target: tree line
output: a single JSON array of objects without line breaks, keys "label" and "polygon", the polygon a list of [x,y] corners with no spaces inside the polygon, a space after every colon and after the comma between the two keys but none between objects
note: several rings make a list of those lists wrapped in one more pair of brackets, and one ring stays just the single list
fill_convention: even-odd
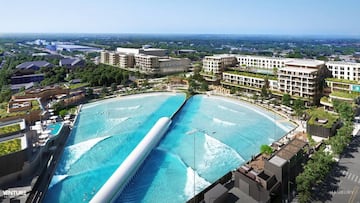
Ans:
[{"label": "tree line", "polygon": [[298,175],[296,179],[297,190],[299,197],[299,201],[303,203],[308,202],[311,200],[313,188],[320,185],[325,179],[332,167],[334,155],[340,155],[351,141],[352,137],[353,126],[352,122],[354,115],[354,110],[350,103],[335,101],[333,102],[334,110],[339,114],[342,124],[342,128],[338,129],[336,135],[330,138],[326,143],[331,146],[332,153],[327,152],[322,148],[314,153],[308,162],[304,165],[303,172]]}]

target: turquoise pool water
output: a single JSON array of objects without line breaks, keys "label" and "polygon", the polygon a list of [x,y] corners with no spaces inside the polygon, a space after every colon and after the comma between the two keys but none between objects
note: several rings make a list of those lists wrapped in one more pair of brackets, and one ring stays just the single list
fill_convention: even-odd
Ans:
[{"label": "turquoise pool water", "polygon": [[160,118],[164,116],[170,117],[181,105],[185,99],[185,94],[161,93],[140,95],[129,97],[116,98],[84,105],[72,131],[49,187],[44,202],[88,202],[99,189],[151,128],[156,122]]},{"label": "turquoise pool water", "polygon": [[276,140],[295,127],[292,123],[283,122],[283,118],[275,114],[243,102],[226,99],[218,97],[210,97],[198,95],[191,98],[178,115],[166,136],[155,150],[154,149],[136,176],[119,198],[117,202],[184,202],[189,199],[216,180],[224,175],[229,171],[238,167],[253,155],[258,153],[259,149],[262,144],[269,144]]},{"label": "turquoise pool water", "polygon": [[50,134],[54,136],[58,135],[61,130],[61,129],[63,125],[61,122],[57,122],[52,124],[51,124],[46,127],[48,128],[46,129],[51,130]]},{"label": "turquoise pool water", "polygon": [[[259,147],[263,144],[268,144],[284,135],[288,131],[295,127],[292,123],[284,122],[282,117],[246,103],[222,98],[197,95],[190,99],[174,120],[168,132],[158,146],[150,154],[138,172],[120,196],[116,202],[184,202],[229,171],[237,167],[259,151]],[[71,135],[45,198],[45,202],[87,202],[94,195],[152,126],[160,117],[172,115],[184,100],[184,95],[162,94],[161,95],[132,98],[121,100],[111,100],[85,105]]]}]

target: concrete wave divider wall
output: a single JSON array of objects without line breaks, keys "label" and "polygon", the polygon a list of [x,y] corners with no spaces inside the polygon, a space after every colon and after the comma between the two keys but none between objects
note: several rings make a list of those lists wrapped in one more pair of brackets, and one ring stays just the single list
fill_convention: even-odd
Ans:
[{"label": "concrete wave divider wall", "polygon": [[141,141],[116,170],[95,195],[89,203],[92,203],[115,202],[117,198],[121,193],[128,183],[136,173],[144,161],[150,153],[158,144],[167,131],[171,123],[171,119],[167,117],[161,117]]}]

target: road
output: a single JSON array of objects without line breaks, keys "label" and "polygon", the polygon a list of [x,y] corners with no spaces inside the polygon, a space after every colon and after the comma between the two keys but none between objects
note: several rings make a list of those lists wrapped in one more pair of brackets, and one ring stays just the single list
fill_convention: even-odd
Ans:
[{"label": "road", "polygon": [[328,202],[355,203],[360,203],[360,136],[356,136],[352,141],[339,161],[333,169],[330,174],[327,178],[325,182],[315,191],[316,197],[314,197],[314,202]]}]

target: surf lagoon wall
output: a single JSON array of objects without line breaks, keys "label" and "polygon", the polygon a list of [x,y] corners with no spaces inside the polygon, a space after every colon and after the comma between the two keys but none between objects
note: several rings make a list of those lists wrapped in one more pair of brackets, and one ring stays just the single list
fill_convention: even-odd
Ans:
[{"label": "surf lagoon wall", "polygon": [[110,202],[114,202],[118,196],[123,190],[129,181],[134,176],[137,171],[149,154],[157,145],[164,135],[169,127],[171,123],[171,119],[167,117],[161,117],[142,140],[124,161],[113,174],[105,183],[92,199],[91,199],[90,203]]}]

